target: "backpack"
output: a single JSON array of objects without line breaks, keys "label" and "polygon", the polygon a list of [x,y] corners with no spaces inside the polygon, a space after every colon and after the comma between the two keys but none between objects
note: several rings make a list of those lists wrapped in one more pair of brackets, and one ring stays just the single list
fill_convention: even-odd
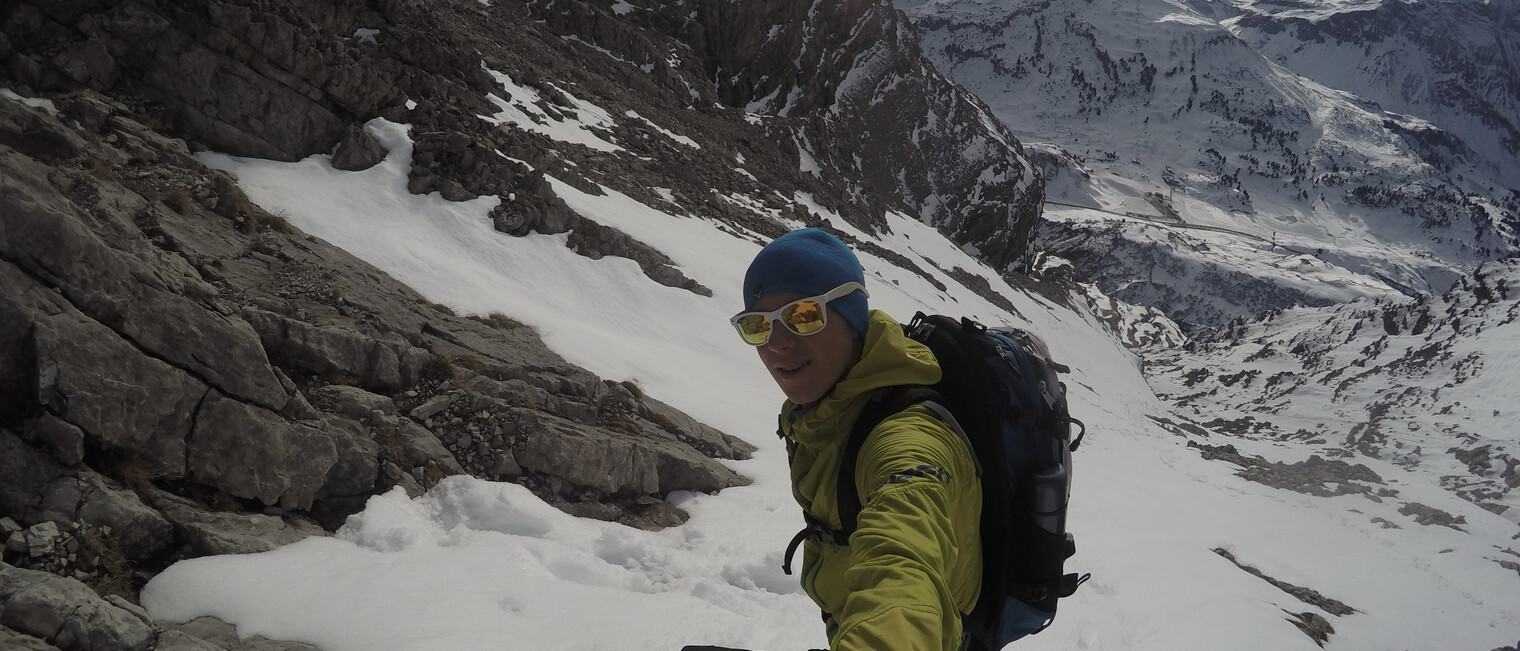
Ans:
[{"label": "backpack", "polygon": [[[903,328],[908,337],[927,346],[935,354],[944,376],[935,386],[901,386],[878,389],[856,422],[843,453],[837,488],[841,529],[836,530],[804,513],[808,526],[789,544],[783,569],[789,571],[790,558],[805,537],[831,544],[846,545],[855,529],[861,503],[854,479],[856,460],[868,434],[883,419],[915,404],[928,407],[969,445],[984,490],[980,529],[983,554],[982,592],[975,607],[962,623],[969,638],[994,651],[1021,637],[1041,631],[1053,621],[1058,599],[1072,594],[1091,574],[1063,573],[1063,562],[1075,553],[1074,537],[1064,529],[1071,482],[1071,456],[1085,434],[1085,425],[1069,416],[1064,387],[1058,375],[1071,369],[1052,360],[1045,343],[1038,336],[1017,328],[988,328],[972,320],[919,313]],[[1073,423],[1079,428],[1076,438],[1070,437]]]}]

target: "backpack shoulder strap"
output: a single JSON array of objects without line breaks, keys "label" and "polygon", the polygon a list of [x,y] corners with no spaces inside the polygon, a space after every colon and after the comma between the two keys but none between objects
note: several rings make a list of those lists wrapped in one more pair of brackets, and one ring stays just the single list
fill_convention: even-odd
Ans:
[{"label": "backpack shoulder strap", "polygon": [[836,488],[837,506],[841,524],[840,533],[844,542],[855,531],[862,504],[855,479],[855,472],[859,455],[872,430],[885,419],[911,406],[921,405],[929,409],[956,434],[966,446],[975,465],[977,477],[982,476],[982,467],[969,439],[954,417],[944,405],[942,396],[932,388],[920,385],[902,385],[878,389],[857,419],[842,453]]},{"label": "backpack shoulder strap", "polygon": [[[886,418],[915,404],[923,404],[932,410],[965,440],[965,435],[946,409],[939,404],[940,395],[931,388],[920,385],[901,385],[877,389],[856,421],[842,451],[836,486],[836,506],[842,527],[838,529],[804,511],[805,526],[791,540],[784,555],[782,569],[786,575],[792,574],[791,561],[802,542],[809,538],[833,545],[847,545],[851,534],[855,531],[862,504],[854,478],[859,454],[871,431]],[[981,474],[979,461],[976,473]]]}]

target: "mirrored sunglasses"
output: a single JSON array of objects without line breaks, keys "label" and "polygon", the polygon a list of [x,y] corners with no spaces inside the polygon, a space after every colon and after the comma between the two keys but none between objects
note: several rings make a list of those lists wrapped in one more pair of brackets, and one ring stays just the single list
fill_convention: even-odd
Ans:
[{"label": "mirrored sunglasses", "polygon": [[731,322],[747,344],[758,346],[765,344],[771,336],[773,322],[779,321],[794,334],[805,336],[817,333],[827,325],[827,303],[856,291],[870,297],[861,283],[852,281],[841,285],[824,294],[800,299],[768,312],[743,312],[731,318]]}]

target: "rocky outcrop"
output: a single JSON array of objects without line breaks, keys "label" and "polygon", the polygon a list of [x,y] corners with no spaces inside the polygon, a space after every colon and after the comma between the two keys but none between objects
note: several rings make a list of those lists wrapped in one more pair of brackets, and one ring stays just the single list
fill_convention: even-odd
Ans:
[{"label": "rocky outcrop", "polygon": [[140,607],[117,595],[102,597],[79,581],[44,572],[22,569],[0,562],[0,647],[8,650],[61,651],[108,650],[127,651],[313,651],[318,648],[303,643],[271,641],[259,636],[241,639],[233,627],[212,618],[201,618],[170,627],[160,626]]},{"label": "rocky outcrop", "polygon": [[604,382],[550,353],[531,330],[504,318],[464,318],[432,304],[360,260],[295,230],[247,201],[228,178],[199,164],[181,140],[153,131],[130,106],[89,90],[37,107],[0,97],[0,396],[0,517],[6,566],[0,574],[1,631],[13,644],[63,648],[218,648],[188,633],[167,631],[126,609],[143,579],[172,560],[199,555],[263,551],[335,528],[370,496],[400,486],[417,494],[451,473],[524,483],[566,511],[655,529],[685,518],[662,497],[673,490],[714,491],[748,482],[713,457],[744,458],[753,448],[615,383]]},{"label": "rocky outcrop", "polygon": [[379,25],[380,16],[359,6],[267,4],[259,9],[230,3],[207,3],[177,8],[150,0],[121,2],[18,3],[9,13],[5,32],[15,50],[8,69],[15,82],[34,88],[86,87],[105,93],[126,85],[163,108],[162,118],[177,131],[221,150],[252,156],[290,160],[331,149],[355,115],[373,114],[402,95],[391,73],[397,62],[378,56],[374,45],[352,37],[358,27]]},{"label": "rocky outcrop", "polygon": [[[552,155],[547,144],[492,130],[476,116],[493,112],[484,97],[497,86],[485,70],[475,47],[459,47],[432,37],[438,33],[473,33],[483,38],[508,31],[503,22],[523,18],[510,9],[491,15],[458,16],[451,10],[388,1],[373,9],[362,4],[208,2],[188,8],[152,1],[16,4],[0,18],[9,48],[6,72],[20,86],[52,93],[86,88],[119,97],[149,109],[140,118],[197,146],[240,155],[288,161],[333,151],[338,169],[365,169],[384,157],[382,151],[357,126],[379,114],[419,126],[410,189],[416,193],[440,192],[451,201],[492,194],[521,200],[506,201],[512,233],[576,231],[575,250],[592,257],[614,255],[635,259],[658,282],[706,294],[711,293],[679,272],[663,254],[618,232],[574,215],[536,173],[513,159],[549,163]],[[105,110],[88,99],[61,109],[96,128]],[[35,142],[36,148],[77,152],[79,144]],[[550,165],[561,176],[579,176],[571,166]],[[44,130],[16,140],[22,145],[47,136]],[[17,124],[18,134],[33,131]]]}]

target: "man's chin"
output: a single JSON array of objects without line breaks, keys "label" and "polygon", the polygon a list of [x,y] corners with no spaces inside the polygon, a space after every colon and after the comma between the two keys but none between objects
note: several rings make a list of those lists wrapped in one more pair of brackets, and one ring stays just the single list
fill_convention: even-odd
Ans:
[{"label": "man's chin", "polygon": [[783,385],[782,388],[783,392],[793,404],[803,405],[811,403],[816,401],[822,397],[822,392],[816,391],[810,391],[800,387],[790,387]]}]

